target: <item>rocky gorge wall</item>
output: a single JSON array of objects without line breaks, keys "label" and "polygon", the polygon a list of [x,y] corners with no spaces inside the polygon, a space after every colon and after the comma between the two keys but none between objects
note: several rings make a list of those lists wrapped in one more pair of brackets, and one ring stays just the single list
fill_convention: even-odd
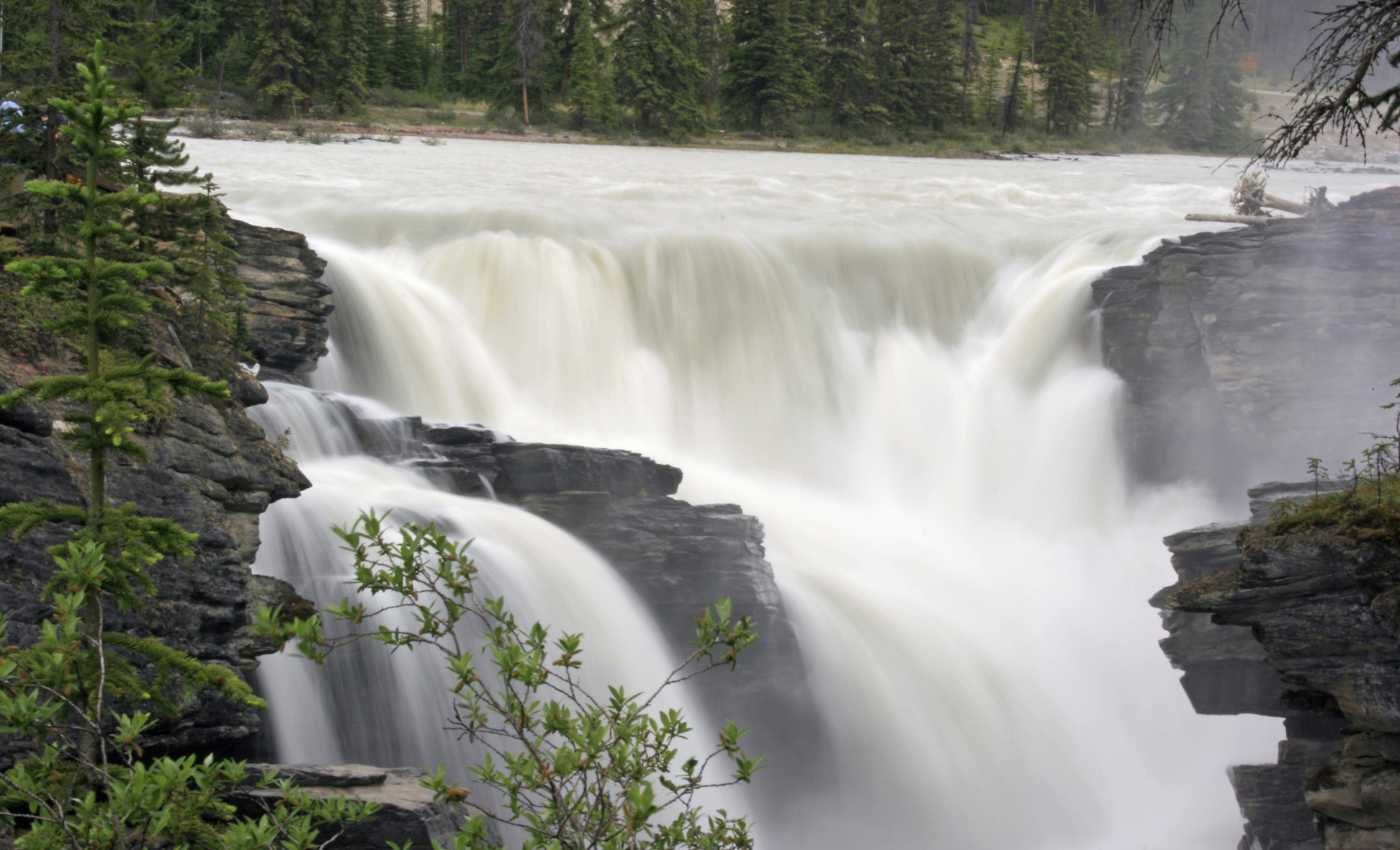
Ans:
[{"label": "rocky gorge wall", "polygon": [[[1232,497],[1248,482],[1299,476],[1308,457],[1321,457],[1335,469],[1388,424],[1376,406],[1390,399],[1389,381],[1400,374],[1400,188],[1359,195],[1320,221],[1280,221],[1266,226],[1199,234],[1164,244],[1137,266],[1114,269],[1094,284],[1105,362],[1123,378],[1126,391],[1123,435],[1138,477],[1147,482],[1199,480]],[[1400,848],[1400,553],[1384,539],[1360,540],[1325,529],[1279,535],[1268,529],[1278,503],[1313,497],[1315,485],[1270,484],[1251,489],[1249,519],[1185,531],[1166,539],[1178,581],[1153,597],[1169,635],[1160,642],[1194,708],[1202,714],[1253,714],[1283,718],[1285,734],[1276,764],[1236,766],[1229,772],[1246,826],[1240,850],[1375,850]]]},{"label": "rocky gorge wall", "polygon": [[1318,456],[1334,467],[1368,443],[1360,432],[1385,428],[1375,406],[1390,399],[1389,381],[1400,376],[1400,253],[1394,246],[1400,227],[1399,187],[1357,196],[1320,221],[1282,220],[1265,226],[1198,234],[1163,244],[1138,265],[1113,269],[1093,285],[1093,298],[1100,315],[1105,363],[1123,377],[1128,399],[1123,433],[1137,474],[1149,482],[1201,479],[1232,499],[1254,482],[1301,477],[1306,457]]},{"label": "rocky gorge wall", "polygon": [[1278,534],[1268,526],[1279,501],[1312,498],[1314,484],[1275,484],[1251,490],[1252,517],[1244,524],[1206,526],[1166,538],[1179,580],[1153,597],[1170,635],[1161,645],[1174,666],[1184,671],[1183,684],[1197,711],[1206,714],[1250,713],[1284,718],[1286,737],[1280,745],[1277,765],[1236,766],[1229,774],[1247,824],[1241,850],[1377,850],[1400,847],[1400,547],[1386,539],[1366,540],[1327,529]]}]

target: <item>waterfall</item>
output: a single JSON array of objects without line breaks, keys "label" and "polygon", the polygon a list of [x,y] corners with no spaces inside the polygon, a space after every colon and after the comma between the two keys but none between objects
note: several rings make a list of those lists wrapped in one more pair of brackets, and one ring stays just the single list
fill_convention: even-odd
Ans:
[{"label": "waterfall", "polygon": [[[633,693],[651,691],[677,666],[651,616],[605,561],[568,534],[524,511],[489,500],[466,498],[443,492],[414,472],[365,454],[364,435],[391,450],[402,431],[391,410],[371,400],[269,381],[269,403],[249,411],[270,436],[283,439],[313,486],[298,499],[276,503],[263,518],[255,571],[287,580],[321,609],[353,595],[352,562],[331,527],[350,524],[361,511],[372,509],[403,521],[432,522],[456,539],[473,541],[469,551],[481,570],[481,593],[503,597],[523,625],[542,620],[557,634],[576,632],[584,634],[582,683],[597,695],[616,683]],[[389,653],[370,641],[333,652],[323,670],[289,652],[262,659],[258,681],[270,705],[269,724],[278,758],[289,763],[357,762],[381,765],[444,766],[460,781],[483,754],[444,729],[451,707],[451,677],[442,659],[431,651]],[[659,706],[681,708],[696,729],[691,739],[697,746],[713,742],[715,733],[684,684],[667,694]],[[411,618],[391,624],[412,629]]]},{"label": "waterfall", "polygon": [[[235,211],[310,233],[336,292],[332,350],[312,383],[432,419],[480,422],[531,439],[633,448],[685,469],[683,499],[737,502],[765,523],[769,557],[794,623],[835,756],[831,773],[781,791],[796,801],[763,845],[785,850],[866,847],[958,850],[1231,847],[1239,833],[1223,766],[1269,756],[1277,723],[1196,717],[1155,647],[1161,628],[1144,600],[1172,577],[1159,538],[1221,511],[1190,485],[1142,492],[1128,480],[1116,434],[1121,386],[1101,364],[1087,286],[1105,268],[1136,261],[1196,206],[1226,203],[1232,176],[1192,157],[1134,157],[1094,163],[983,163],[460,142],[418,151],[278,149],[276,178],[265,174],[263,147],[207,142],[191,146],[202,163],[219,171]],[[441,495],[407,473],[363,458],[322,456],[303,465],[316,486],[299,500],[277,504],[265,520],[259,567],[332,561],[312,529],[369,505],[397,506],[493,542],[480,553],[514,578],[529,610],[603,641],[592,658],[622,660],[617,676],[647,669],[637,653],[660,640],[603,562],[564,535],[505,506]],[[334,729],[277,728],[284,757],[435,761],[442,754],[419,718],[367,725],[386,674],[354,660],[319,693]],[[330,594],[340,579],[331,573],[292,579]],[[1307,176],[1283,174],[1276,183],[1301,186]],[[426,689],[411,670],[392,675]]]}]

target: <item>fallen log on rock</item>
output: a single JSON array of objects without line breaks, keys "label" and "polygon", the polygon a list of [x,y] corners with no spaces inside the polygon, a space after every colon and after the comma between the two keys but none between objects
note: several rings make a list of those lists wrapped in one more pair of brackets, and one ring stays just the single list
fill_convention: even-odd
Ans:
[{"label": "fallen log on rock", "polygon": [[1248,225],[1262,225],[1281,220],[1265,215],[1210,214],[1192,213],[1186,215],[1185,220],[1195,222],[1217,222]]}]

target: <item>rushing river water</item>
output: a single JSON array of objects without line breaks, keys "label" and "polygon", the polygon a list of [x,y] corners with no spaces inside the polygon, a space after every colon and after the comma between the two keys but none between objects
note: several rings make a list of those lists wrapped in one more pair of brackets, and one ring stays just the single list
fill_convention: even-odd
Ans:
[{"label": "rushing river water", "polygon": [[[1150,492],[1132,488],[1114,432],[1121,386],[1101,365],[1088,285],[1103,269],[1135,261],[1163,237],[1191,231],[1183,213],[1226,209],[1235,171],[1203,157],[1135,157],[1036,162],[974,162],[455,141],[431,148],[408,138],[400,146],[190,142],[197,163],[215,172],[236,214],[308,233],[337,292],[331,355],[314,376],[316,387],[365,397],[364,404],[445,421],[479,421],[522,438],[637,449],[686,470],[683,499],[738,502],[766,524],[768,549],[835,753],[835,770],[790,794],[783,816],[757,811],[764,845],[782,850],[872,847],[951,850],[1229,848],[1240,833],[1224,766],[1272,758],[1277,722],[1195,716],[1155,642],[1163,633],[1146,597],[1172,578],[1161,536],[1241,508],[1216,505],[1189,484]],[[258,568],[294,579],[305,592],[335,599],[340,579],[324,527],[368,506],[395,506],[444,520],[480,541],[478,553],[509,596],[533,616],[584,631],[605,676],[649,678],[668,662],[648,615],[599,558],[569,536],[506,506],[441,494],[413,475],[358,456],[330,412],[287,387],[260,416],[279,432],[287,427],[314,489],[268,513]],[[436,670],[361,657],[320,674],[291,659],[271,659],[267,677],[280,756],[292,760],[368,759],[426,765],[463,756],[437,730],[442,705]],[[1269,188],[1284,196],[1325,181],[1336,199],[1381,183],[1381,178],[1279,173]]]}]

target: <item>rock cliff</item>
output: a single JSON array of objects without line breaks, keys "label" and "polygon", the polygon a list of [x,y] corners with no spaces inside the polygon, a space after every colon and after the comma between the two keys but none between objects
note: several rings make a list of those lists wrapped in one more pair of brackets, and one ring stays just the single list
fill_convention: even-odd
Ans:
[{"label": "rock cliff", "polygon": [[1167,538],[1179,581],[1153,597],[1171,635],[1161,642],[1173,665],[1184,671],[1183,684],[1199,712],[1213,714],[1253,713],[1284,718],[1286,734],[1275,765],[1233,767],[1231,777],[1247,826],[1241,850],[1379,850],[1400,847],[1400,546],[1392,539],[1343,534],[1328,528],[1282,533],[1270,529],[1270,517],[1277,502],[1312,497],[1314,485],[1269,485],[1251,490],[1252,516],[1246,524],[1203,527]]},{"label": "rock cliff", "polygon": [[1267,226],[1199,234],[1164,244],[1138,265],[1111,270],[1093,286],[1094,299],[1101,312],[1104,361],[1124,378],[1127,390],[1126,438],[1137,472],[1148,481],[1173,481],[1188,477],[1210,482],[1232,496],[1252,482],[1300,476],[1305,457],[1320,456],[1330,462],[1357,455],[1363,430],[1382,430],[1383,423],[1357,418],[1388,398],[1387,383],[1398,374],[1394,355],[1400,351],[1400,252],[1395,251],[1395,234],[1400,231],[1400,187],[1357,196],[1321,222],[1281,221]]},{"label": "rock cliff", "polygon": [[[309,482],[244,413],[244,404],[265,401],[266,393],[253,378],[241,373],[233,382],[233,401],[180,400],[169,414],[139,436],[150,458],[143,464],[117,463],[110,474],[109,489],[113,502],[134,502],[142,513],[172,519],[199,535],[193,559],[178,564],[160,563],[150,570],[158,591],[145,607],[118,616],[117,627],[140,634],[153,634],[200,659],[224,664],[245,674],[256,666],[256,654],[268,652],[248,631],[249,613],[259,602],[280,603],[295,595],[281,581],[251,576],[250,567],[258,546],[258,517],[273,501],[296,496]],[[57,410],[26,406],[0,415],[0,503],[37,498],[80,504],[85,500],[85,473],[81,463],[55,435]],[[38,598],[52,567],[46,548],[66,537],[66,530],[46,527],[21,540],[0,539],[0,609],[11,615],[11,637],[26,641],[46,612]],[[158,748],[223,752],[239,749],[260,728],[257,712],[220,701],[206,700],[192,713],[161,729]],[[0,388],[11,387],[36,372],[67,369],[62,350],[53,349],[47,358],[18,357],[0,353]],[[269,229],[242,228],[239,248],[248,257],[270,256],[306,245],[298,235]],[[159,346],[164,360],[186,366],[190,359],[174,334]],[[295,275],[312,287],[320,266],[310,263],[284,269],[283,280],[290,283]],[[257,305],[257,281],[249,280]]]}]

